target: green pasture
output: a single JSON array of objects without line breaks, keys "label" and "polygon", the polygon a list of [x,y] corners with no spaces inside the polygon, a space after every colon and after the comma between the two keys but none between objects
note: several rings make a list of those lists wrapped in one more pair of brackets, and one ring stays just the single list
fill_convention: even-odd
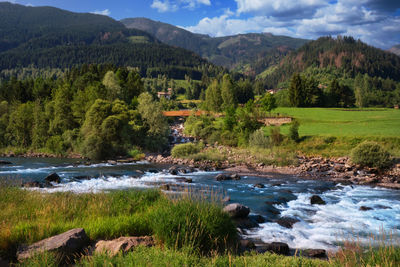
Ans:
[{"label": "green pasture", "polygon": [[[325,136],[348,137],[400,137],[400,110],[379,108],[369,109],[350,109],[328,108],[285,108],[281,107],[274,110],[277,113],[290,116],[296,118],[300,123],[299,132],[300,136]],[[281,127],[282,133],[288,133],[289,125]]]}]

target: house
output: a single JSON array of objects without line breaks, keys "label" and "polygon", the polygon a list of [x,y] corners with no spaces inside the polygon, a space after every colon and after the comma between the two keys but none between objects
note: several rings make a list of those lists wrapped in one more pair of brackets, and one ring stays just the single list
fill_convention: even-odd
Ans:
[{"label": "house", "polygon": [[171,99],[172,92],[172,88],[168,88],[167,92],[158,92],[158,98],[164,97],[165,98],[169,100]]}]

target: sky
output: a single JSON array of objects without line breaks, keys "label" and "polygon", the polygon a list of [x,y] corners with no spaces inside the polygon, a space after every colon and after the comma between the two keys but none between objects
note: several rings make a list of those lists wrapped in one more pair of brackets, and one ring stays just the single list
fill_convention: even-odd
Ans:
[{"label": "sky", "polygon": [[215,36],[221,36],[252,32],[269,32],[276,35],[283,35],[300,38],[313,39],[323,36],[350,35],[371,45],[385,49],[400,43],[400,0],[115,0],[111,1],[99,0],[16,0],[10,2],[32,6],[52,6],[76,12],[88,12],[106,15],[118,20],[125,18],[144,17],[178,26],[190,31]]}]

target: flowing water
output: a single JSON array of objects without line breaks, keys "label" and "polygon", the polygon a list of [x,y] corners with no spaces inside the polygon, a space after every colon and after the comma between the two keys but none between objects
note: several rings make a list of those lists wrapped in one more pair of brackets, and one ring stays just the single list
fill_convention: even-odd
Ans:
[{"label": "flowing water", "polygon": [[[319,248],[334,249],[345,240],[356,239],[363,242],[371,242],[371,234],[380,239],[379,235],[388,234],[395,240],[400,239],[400,191],[364,186],[343,186],[329,182],[309,180],[302,180],[292,176],[286,175],[271,174],[269,178],[265,178],[245,176],[239,181],[228,181],[218,182],[213,178],[220,172],[208,172],[196,171],[189,173],[177,175],[172,175],[167,172],[169,166],[165,165],[150,164],[146,162],[115,164],[101,163],[88,165],[71,159],[40,159],[13,158],[4,160],[12,161],[13,165],[0,165],[0,179],[28,181],[43,181],[48,174],[55,172],[62,178],[61,183],[51,188],[33,189],[48,192],[70,191],[78,193],[115,190],[154,188],[166,183],[177,184],[198,190],[209,192],[216,192],[222,195],[229,195],[231,203],[238,202],[250,207],[252,214],[262,215],[267,221],[258,227],[246,232],[248,236],[267,242],[278,241],[287,243],[291,248]],[[274,221],[281,217],[295,218],[299,221],[290,229],[281,226]],[[326,205],[310,205],[310,196],[317,194],[326,201]],[[182,177],[190,178],[193,182],[189,184],[181,181]],[[262,184],[265,188],[255,188],[254,184]],[[362,206],[372,208],[371,210],[361,211]]]}]

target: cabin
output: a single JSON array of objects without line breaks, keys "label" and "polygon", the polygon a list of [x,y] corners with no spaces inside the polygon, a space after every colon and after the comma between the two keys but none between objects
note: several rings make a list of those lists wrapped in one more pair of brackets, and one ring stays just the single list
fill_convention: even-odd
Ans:
[{"label": "cabin", "polygon": [[172,93],[172,88],[168,88],[167,91],[168,92],[158,92],[157,95],[158,93],[158,98],[162,98],[163,97],[169,100],[171,99]]}]

